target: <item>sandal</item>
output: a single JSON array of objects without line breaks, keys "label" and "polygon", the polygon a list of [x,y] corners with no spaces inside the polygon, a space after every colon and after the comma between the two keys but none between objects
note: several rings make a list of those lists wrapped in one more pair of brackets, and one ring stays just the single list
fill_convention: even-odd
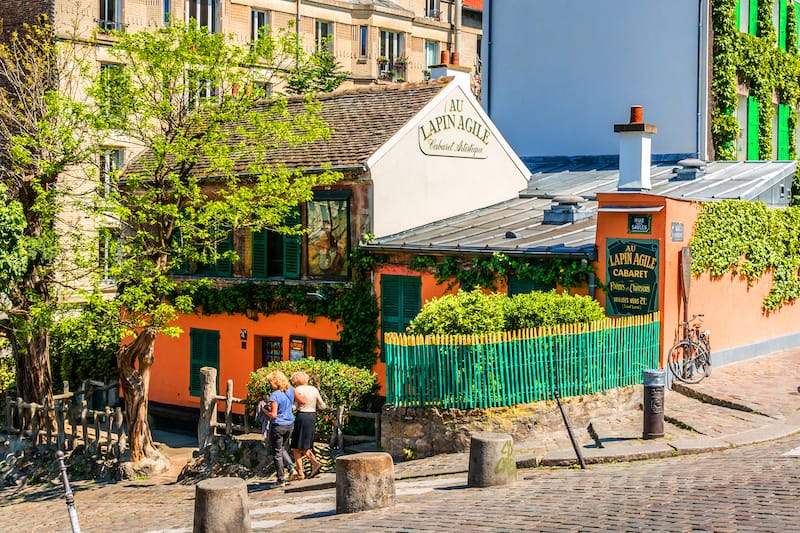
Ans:
[{"label": "sandal", "polygon": [[312,478],[316,476],[319,472],[321,468],[321,463],[317,462],[315,465],[314,464],[310,473],[309,478]]},{"label": "sandal", "polygon": [[304,480],[305,478],[305,476],[301,473],[293,473],[290,479],[293,481],[297,481]]}]

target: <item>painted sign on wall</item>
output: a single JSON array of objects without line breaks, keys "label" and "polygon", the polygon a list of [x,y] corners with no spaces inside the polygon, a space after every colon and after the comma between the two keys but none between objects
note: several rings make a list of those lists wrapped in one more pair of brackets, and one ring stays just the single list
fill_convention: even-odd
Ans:
[{"label": "painted sign on wall", "polygon": [[606,239],[607,304],[606,311],[611,316],[647,314],[658,310],[658,271],[659,243],[655,240],[627,239]]},{"label": "painted sign on wall", "polygon": [[421,151],[426,155],[484,159],[488,157],[487,147],[491,139],[491,133],[478,114],[464,98],[452,98],[447,101],[441,113],[429,117],[418,125],[418,140]]}]

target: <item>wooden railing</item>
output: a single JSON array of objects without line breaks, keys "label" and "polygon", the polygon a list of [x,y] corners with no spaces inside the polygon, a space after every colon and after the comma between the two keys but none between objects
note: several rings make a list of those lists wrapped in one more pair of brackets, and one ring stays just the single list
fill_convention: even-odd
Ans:
[{"label": "wooden railing", "polygon": [[127,437],[122,409],[118,406],[111,407],[107,405],[101,410],[88,408],[88,401],[95,394],[117,388],[116,383],[107,384],[95,381],[85,381],[77,392],[70,392],[68,383],[64,382],[63,393],[53,396],[53,403],[24,402],[21,398],[6,397],[2,428],[8,435],[16,435],[23,439],[28,439],[35,444],[54,445],[61,450],[72,450],[81,442],[86,445],[91,454],[120,456],[127,446]]},{"label": "wooden railing", "polygon": [[[200,415],[198,423],[198,443],[201,449],[212,443],[214,436],[221,435],[232,436],[236,434],[246,434],[251,433],[251,429],[249,417],[249,406],[255,406],[256,402],[247,398],[238,398],[233,395],[234,385],[232,380],[226,380],[226,395],[218,395],[216,388],[216,369],[212,367],[202,367],[201,371],[201,398]],[[372,413],[345,409],[343,405],[336,409],[331,408],[320,410],[320,414],[334,414],[333,427],[328,444],[333,448],[343,449],[346,444],[350,443],[375,442],[379,447],[380,441],[380,413]],[[374,435],[346,435],[343,431],[348,419],[354,417],[372,419],[374,423]],[[242,404],[244,409],[243,424],[237,424],[233,422],[233,404]],[[224,422],[218,421],[219,415],[218,402],[225,402],[224,417]],[[261,428],[251,428],[256,432]]]}]

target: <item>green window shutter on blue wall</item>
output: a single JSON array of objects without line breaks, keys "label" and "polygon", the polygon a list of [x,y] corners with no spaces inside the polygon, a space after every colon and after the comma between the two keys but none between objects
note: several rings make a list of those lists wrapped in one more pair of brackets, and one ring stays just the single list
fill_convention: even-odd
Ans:
[{"label": "green window shutter on blue wall", "polygon": [[778,104],[778,132],[777,139],[778,143],[777,150],[777,156],[779,160],[789,160],[789,116],[791,111],[788,105],[782,104]]},{"label": "green window shutter on blue wall", "polygon": [[759,127],[759,113],[758,102],[753,96],[748,96],[747,103],[747,145],[746,160],[759,160],[759,141],[758,137]]}]

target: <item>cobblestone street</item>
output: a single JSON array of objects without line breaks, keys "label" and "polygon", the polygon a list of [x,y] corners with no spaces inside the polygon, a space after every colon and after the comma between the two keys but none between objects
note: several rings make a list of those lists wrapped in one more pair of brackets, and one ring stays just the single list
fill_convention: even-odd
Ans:
[{"label": "cobblestone street", "polygon": [[[768,443],[711,453],[637,462],[595,465],[584,471],[568,468],[520,470],[517,483],[510,487],[469,489],[464,474],[397,482],[397,503],[394,507],[349,515],[335,515],[335,489],[291,493],[269,490],[270,483],[249,483],[250,511],[254,531],[382,531],[401,532],[434,531],[713,531],[717,532],[740,531],[777,532],[800,531],[797,503],[800,492],[800,435]],[[174,533],[191,531],[194,487],[172,484],[155,484],[142,481],[109,485],[78,484],[76,499],[82,531],[170,532]],[[36,531],[69,532],[68,514],[60,490],[45,491],[28,488],[24,498],[3,499],[0,511],[2,531],[32,532]]]}]

